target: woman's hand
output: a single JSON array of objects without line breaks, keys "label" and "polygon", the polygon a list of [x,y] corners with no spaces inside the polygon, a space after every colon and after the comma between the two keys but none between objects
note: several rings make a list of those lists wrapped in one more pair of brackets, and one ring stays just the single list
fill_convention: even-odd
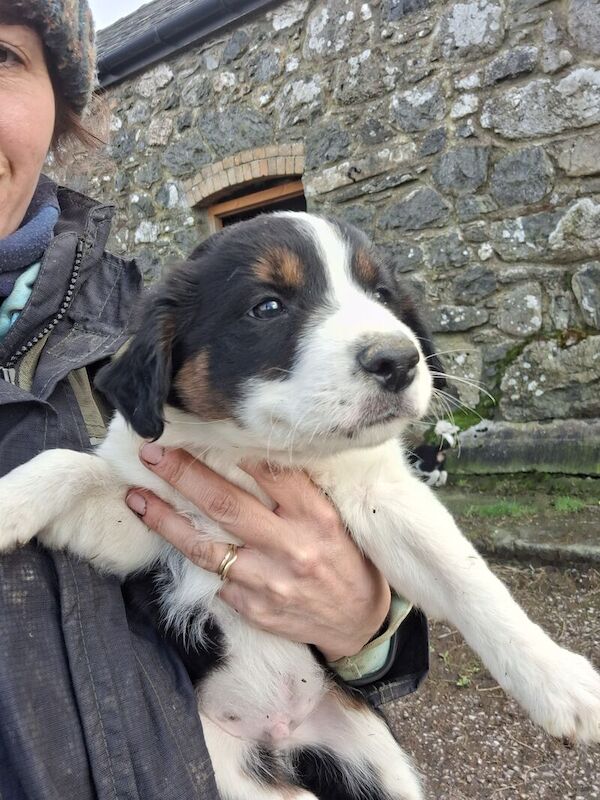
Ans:
[{"label": "woman's hand", "polygon": [[[243,467],[277,505],[275,511],[268,509],[255,497],[230,483],[182,450],[165,450],[154,443],[142,447],[141,458],[146,466],[169,483],[205,514],[244,543],[220,593],[222,599],[246,617],[250,623],[269,632],[292,640],[315,645],[330,662],[357,653],[373,636],[384,622],[390,608],[390,590],[383,576],[362,555],[348,534],[334,507],[303,472],[271,468],[268,464],[247,465]],[[186,519],[149,491],[134,489],[127,496],[128,505],[151,527],[202,568],[216,573],[227,550],[227,545],[205,541]]]}]

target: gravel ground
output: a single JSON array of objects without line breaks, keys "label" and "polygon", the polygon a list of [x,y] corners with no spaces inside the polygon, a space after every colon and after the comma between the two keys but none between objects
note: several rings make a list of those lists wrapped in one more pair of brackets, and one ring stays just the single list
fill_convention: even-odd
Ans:
[{"label": "gravel ground", "polygon": [[[530,723],[518,706],[505,696],[458,634],[446,625],[435,623],[431,632],[431,675],[417,695],[386,706],[386,713],[395,732],[424,775],[428,799],[433,800],[594,800],[600,797],[600,746],[589,748],[571,748],[550,737]],[[561,644],[586,656],[600,666],[600,572],[594,570],[505,564],[490,564],[533,619],[544,627]]]}]

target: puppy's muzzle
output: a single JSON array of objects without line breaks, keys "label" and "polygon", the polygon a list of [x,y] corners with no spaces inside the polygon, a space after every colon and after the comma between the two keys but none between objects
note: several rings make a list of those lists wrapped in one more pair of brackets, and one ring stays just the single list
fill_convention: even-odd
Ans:
[{"label": "puppy's muzzle", "polygon": [[380,339],[364,345],[357,355],[357,361],[363,371],[375,379],[384,389],[397,394],[408,387],[413,381],[416,375],[416,368],[420,359],[420,355],[416,347],[404,337],[396,337],[392,338]]}]

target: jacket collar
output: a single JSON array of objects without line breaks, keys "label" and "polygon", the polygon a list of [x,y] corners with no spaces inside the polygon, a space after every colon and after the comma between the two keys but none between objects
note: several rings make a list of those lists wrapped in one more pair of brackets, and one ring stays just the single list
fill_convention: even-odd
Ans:
[{"label": "jacket collar", "polygon": [[[31,296],[20,317],[0,342],[0,366],[11,366],[9,360],[43,330],[45,325],[58,313],[66,298],[74,296],[93,275],[102,259],[109,233],[111,220],[114,214],[114,206],[99,203],[77,192],[60,187],[58,193],[61,215],[55,229],[55,234],[42,260],[42,266]],[[74,267],[78,271],[74,280]]]},{"label": "jacket collar", "polygon": [[65,232],[75,232],[79,238],[86,238],[87,242],[94,240],[96,244],[103,252],[105,248],[110,230],[110,223],[116,210],[113,205],[100,203],[87,196],[73,190],[60,186],[58,190],[58,198],[61,214],[55,229],[55,236]]}]

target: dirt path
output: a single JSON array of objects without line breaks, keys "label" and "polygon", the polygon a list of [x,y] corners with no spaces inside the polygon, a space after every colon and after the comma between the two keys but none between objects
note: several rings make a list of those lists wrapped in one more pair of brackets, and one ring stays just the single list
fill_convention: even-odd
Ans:
[{"label": "dirt path", "polygon": [[[431,631],[432,663],[431,675],[417,694],[386,707],[386,713],[405,748],[412,755],[424,774],[430,800],[597,800],[600,796],[600,746],[590,749],[571,749],[547,736],[531,724],[514,702],[508,699],[484,670],[460,636],[445,625],[434,624]],[[493,564],[493,568],[533,618],[562,644],[589,657],[600,667],[600,572],[594,569],[577,569]]]}]

